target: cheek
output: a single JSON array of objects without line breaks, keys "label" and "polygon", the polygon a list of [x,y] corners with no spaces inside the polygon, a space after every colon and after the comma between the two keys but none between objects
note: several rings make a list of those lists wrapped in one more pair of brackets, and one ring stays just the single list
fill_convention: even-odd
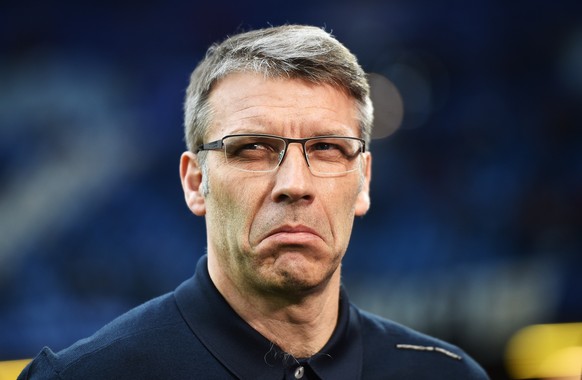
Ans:
[{"label": "cheek", "polygon": [[209,182],[209,192],[207,198],[207,206],[208,210],[207,215],[209,225],[214,235],[231,249],[236,247],[237,249],[246,248],[248,244],[249,231],[260,207],[262,193],[259,186],[254,182],[251,186],[247,181],[239,179],[233,181],[234,176],[226,176],[226,178],[211,178]]},{"label": "cheek", "polygon": [[327,193],[323,193],[322,202],[324,203],[334,236],[338,238],[344,237],[348,240],[351,232],[355,215],[356,203],[358,195],[356,190],[360,187],[356,181],[348,184],[344,181],[340,181],[331,185]]},{"label": "cheek", "polygon": [[348,241],[352,230],[355,212],[354,202],[354,198],[348,198],[345,203],[345,207],[337,208],[336,221],[336,227],[339,231],[341,236]]}]

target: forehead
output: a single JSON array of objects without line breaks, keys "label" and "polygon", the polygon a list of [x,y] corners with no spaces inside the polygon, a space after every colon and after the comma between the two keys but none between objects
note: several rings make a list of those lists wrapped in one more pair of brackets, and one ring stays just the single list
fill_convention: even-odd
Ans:
[{"label": "forehead", "polygon": [[250,73],[235,73],[227,76],[215,84],[209,99],[213,115],[211,125],[206,135],[218,138],[227,134],[240,133],[262,133],[275,134],[290,137],[337,134],[360,137],[356,102],[346,91],[327,84],[315,84],[299,79],[277,78],[267,78],[260,74]]}]

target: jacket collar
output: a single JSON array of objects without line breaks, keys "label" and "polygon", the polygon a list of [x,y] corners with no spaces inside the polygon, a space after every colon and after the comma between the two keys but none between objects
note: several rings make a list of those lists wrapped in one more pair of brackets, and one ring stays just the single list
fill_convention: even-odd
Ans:
[{"label": "jacket collar", "polygon": [[207,264],[207,257],[203,256],[199,261],[194,276],[179,286],[175,292],[176,301],[184,319],[192,331],[213,356],[239,379],[283,379],[287,373],[293,373],[300,365],[306,368],[306,378],[312,378],[313,374],[322,379],[344,378],[359,379],[361,374],[363,350],[358,318],[350,306],[347,295],[343,287],[340,291],[340,310],[337,325],[329,341],[318,354],[306,359],[296,360],[289,357],[279,347],[272,343],[251,327],[232,309],[213,284],[208,273]]}]

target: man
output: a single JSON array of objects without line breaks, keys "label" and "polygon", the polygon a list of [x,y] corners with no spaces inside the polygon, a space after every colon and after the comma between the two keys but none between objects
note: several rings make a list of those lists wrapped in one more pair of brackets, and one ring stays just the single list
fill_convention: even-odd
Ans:
[{"label": "man", "polygon": [[180,174],[186,202],[192,213],[206,218],[207,254],[198,263],[195,275],[173,292],[153,300],[116,319],[94,335],[56,354],[46,347],[22,374],[20,378],[107,379],[111,378],[168,379],[487,379],[487,375],[470,357],[456,347],[365,312],[352,305],[341,285],[341,262],[348,245],[354,217],[365,215],[370,205],[371,154],[367,151],[372,123],[372,109],[366,77],[352,53],[319,28],[288,25],[240,34],[212,47],[193,73],[185,102],[185,124],[188,149],[181,157]]}]

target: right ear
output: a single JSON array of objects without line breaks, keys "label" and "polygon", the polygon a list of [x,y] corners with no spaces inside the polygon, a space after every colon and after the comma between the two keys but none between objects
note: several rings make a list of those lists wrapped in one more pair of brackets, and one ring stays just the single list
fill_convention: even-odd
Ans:
[{"label": "right ear", "polygon": [[186,202],[190,210],[197,216],[204,216],[206,212],[205,199],[201,191],[202,176],[202,172],[195,154],[189,151],[188,151],[181,154],[180,165],[180,176]]}]

